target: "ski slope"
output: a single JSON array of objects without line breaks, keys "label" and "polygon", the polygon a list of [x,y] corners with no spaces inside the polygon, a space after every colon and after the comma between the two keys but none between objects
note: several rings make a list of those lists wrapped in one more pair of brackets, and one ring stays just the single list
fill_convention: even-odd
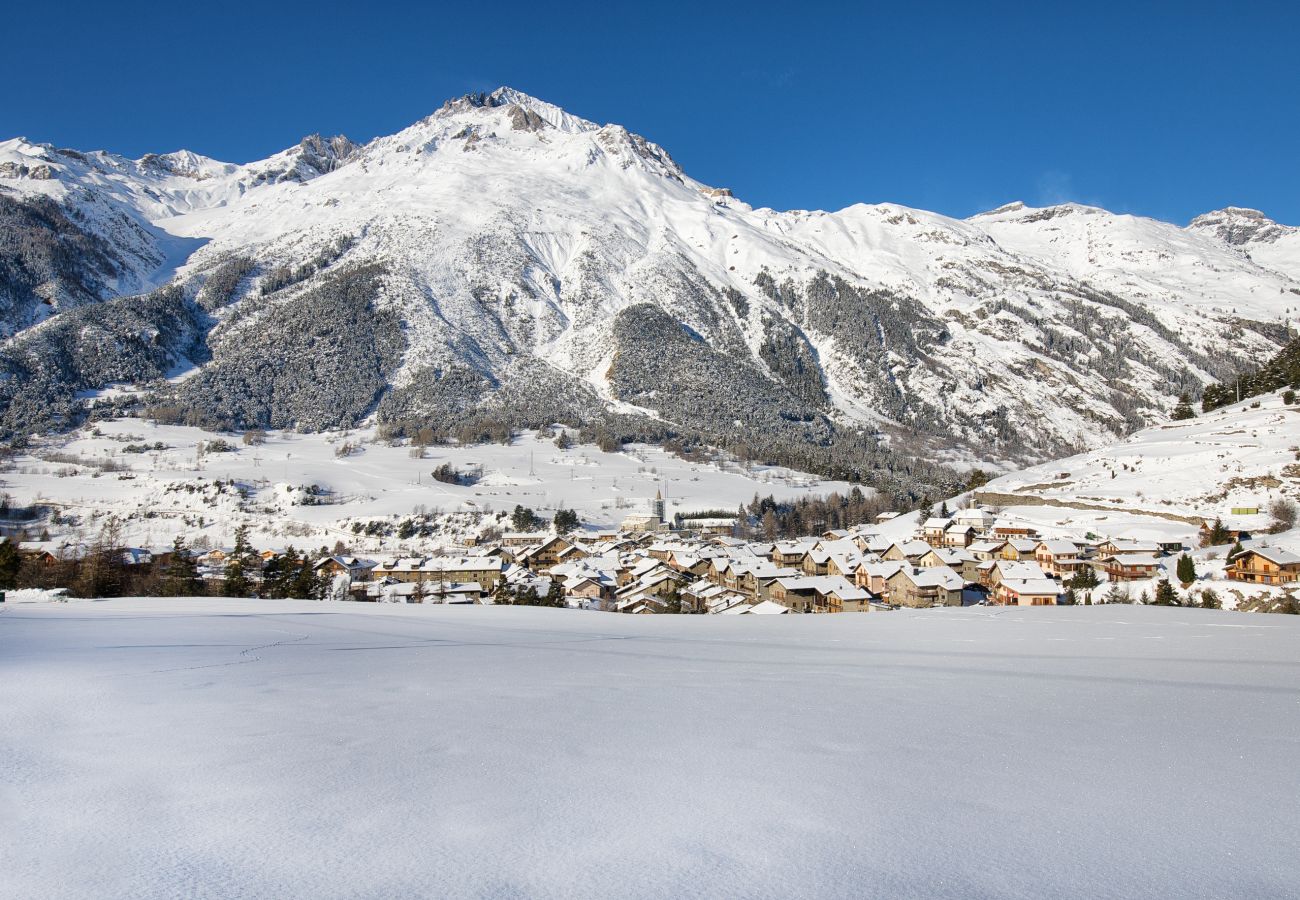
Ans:
[{"label": "ski slope", "polygon": [[1291,897],[1300,892],[1300,863],[1284,838],[1300,829],[1300,775],[1291,763],[1300,747],[1300,621],[1290,617],[1131,607],[942,610],[808,617],[631,617],[546,609],[371,605],[229,600],[130,599],[60,604],[7,604],[0,613],[0,822],[0,895],[8,897],[489,897],[493,898],[728,897]]}]

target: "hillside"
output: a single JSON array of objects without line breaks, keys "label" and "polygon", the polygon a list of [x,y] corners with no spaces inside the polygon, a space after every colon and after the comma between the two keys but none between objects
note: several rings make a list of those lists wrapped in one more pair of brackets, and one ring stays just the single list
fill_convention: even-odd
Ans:
[{"label": "hillside", "polygon": [[[377,440],[370,430],[328,434],[271,433],[262,444],[247,445],[193,428],[124,420],[46,440],[7,461],[0,485],[13,507],[39,506],[53,511],[52,540],[76,544],[93,542],[111,516],[117,519],[125,543],[162,550],[177,534],[200,546],[227,546],[239,524],[247,525],[259,547],[315,549],[342,541],[358,553],[426,552],[432,546],[452,548],[489,529],[511,531],[509,515],[518,504],[550,519],[560,507],[574,511],[588,529],[615,528],[631,513],[644,512],[657,491],[663,494],[667,516],[710,510],[733,511],[759,494],[785,500],[852,491],[852,486],[777,467],[741,464],[732,459],[686,461],[657,447],[630,445],[616,453],[577,443],[565,449],[535,433],[518,436],[512,443],[429,447],[422,456],[409,445]],[[450,484],[434,480],[433,471],[445,465],[472,478],[473,484]],[[410,520],[426,533],[398,538],[401,522]],[[209,449],[220,439],[229,449]]]},{"label": "hillside", "polygon": [[881,485],[891,494],[939,494],[956,476],[905,458],[1010,467],[1094,447],[1164,419],[1173,399],[1277,351],[1300,296],[1300,272],[1290,251],[1294,230],[1273,224],[1250,233],[1201,223],[1188,228],[1071,205],[1034,210],[1017,203],[964,222],[891,204],[856,205],[834,213],[761,209],[687,176],[665,149],[617,125],[598,125],[509,88],[454,100],[403,131],[362,144],[313,136],[267,160],[236,166],[182,151],[132,160],[15,140],[0,144],[0,213],[16,224],[1,247],[0,326],[11,337],[0,352],[0,432],[9,437],[66,427],[86,416],[85,394],[123,383],[145,386],[98,413],[162,409],[165,420],[213,427],[323,430],[377,422],[399,432],[458,423],[600,423],[625,437],[658,440],[679,434],[745,455]]}]

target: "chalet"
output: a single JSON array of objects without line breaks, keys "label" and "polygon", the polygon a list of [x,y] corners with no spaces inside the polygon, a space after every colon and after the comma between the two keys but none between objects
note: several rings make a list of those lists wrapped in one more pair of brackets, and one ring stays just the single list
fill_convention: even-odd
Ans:
[{"label": "chalet", "polygon": [[875,521],[878,524],[883,524],[889,522],[898,517],[902,513],[895,511],[887,511],[876,514]]},{"label": "chalet", "polygon": [[779,566],[796,567],[802,567],[803,557],[810,551],[816,548],[818,541],[810,538],[795,541],[789,540],[778,542],[775,546],[772,553],[772,561]]},{"label": "chalet", "polygon": [[915,562],[932,549],[931,545],[925,541],[917,540],[898,542],[891,545],[882,555],[883,560],[893,560]]},{"label": "chalet", "polygon": [[961,576],[964,581],[975,581],[977,577],[977,569],[978,561],[967,550],[955,548],[934,548],[917,560],[916,565],[923,568],[930,568],[940,566],[946,566]]},{"label": "chalet", "polygon": [[607,594],[606,586],[598,578],[586,575],[572,576],[564,581],[563,585],[566,596],[575,597],[595,602],[603,599]]},{"label": "chalet", "polygon": [[558,536],[552,536],[536,546],[527,548],[517,557],[517,561],[522,565],[533,571],[545,571],[564,560],[565,556],[576,549],[576,545],[568,539]]},{"label": "chalet", "polygon": [[951,518],[931,517],[922,524],[921,531],[922,538],[933,546],[943,545],[946,529],[952,524]]},{"label": "chalet", "polygon": [[1016,539],[1035,539],[1039,536],[1037,530],[1032,527],[1024,525],[1010,525],[1004,524],[994,526],[991,536],[995,539],[1011,540]]},{"label": "chalet", "polygon": [[1060,590],[1058,582],[1048,578],[1008,579],[998,584],[992,595],[992,602],[1002,605],[1035,606],[1057,605]]},{"label": "chalet", "polygon": [[20,557],[25,560],[30,560],[42,566],[52,566],[59,562],[59,557],[51,547],[27,542],[22,542],[19,546]]},{"label": "chalet", "polygon": [[978,561],[988,561],[1002,558],[1002,552],[1006,541],[991,540],[975,541],[966,548]]},{"label": "chalet", "polygon": [[901,569],[887,580],[889,602],[893,605],[915,608],[937,606],[961,606],[964,580],[947,566],[921,569],[908,566]]},{"label": "chalet", "polygon": [[487,557],[457,557],[401,558],[382,562],[372,568],[374,578],[389,578],[401,582],[439,582],[478,583],[486,593],[493,591],[502,577],[502,561],[500,557],[491,556]]},{"label": "chalet", "polygon": [[[1039,580],[1049,577],[1035,560],[997,560],[987,569],[987,580],[981,579],[981,583],[990,588],[996,588],[1001,582],[1009,580]],[[985,572],[983,566],[989,564],[980,564],[981,575]]]},{"label": "chalet", "polygon": [[508,532],[502,535],[501,542],[501,546],[509,548],[521,548],[541,544],[548,536],[544,533]]},{"label": "chalet", "polygon": [[1261,547],[1243,550],[1232,557],[1226,571],[1227,578],[1231,580],[1259,584],[1291,584],[1300,581],[1300,555],[1274,548]]},{"label": "chalet", "polygon": [[350,556],[331,555],[321,559],[314,566],[315,572],[332,577],[341,574],[346,574],[355,582],[369,580],[372,572],[377,564],[372,561]]},{"label": "chalet", "polygon": [[858,587],[866,589],[877,595],[888,595],[888,579],[910,565],[905,561],[882,561],[873,563],[865,563],[859,567],[855,575],[855,583]]},{"label": "chalet", "polygon": [[1098,545],[1097,551],[1102,557],[1120,554],[1146,554],[1157,555],[1163,552],[1160,542],[1153,541],[1145,541],[1110,539]]},{"label": "chalet", "polygon": [[738,521],[734,518],[710,517],[704,518],[682,518],[681,523],[681,529],[707,535],[733,535]]},{"label": "chalet", "polygon": [[[1252,536],[1252,529],[1244,522],[1221,520],[1229,539],[1223,543],[1235,543],[1250,540]],[[1207,543],[1213,531],[1214,521],[1203,521],[1198,531],[1203,544]]]},{"label": "chalet", "polygon": [[974,529],[977,535],[985,535],[993,527],[995,520],[994,514],[988,510],[977,506],[973,506],[957,512],[953,517],[954,524],[962,526],[968,526]]},{"label": "chalet", "polygon": [[1160,561],[1155,555],[1147,553],[1120,553],[1103,556],[1099,564],[1111,582],[1119,582],[1141,580],[1156,577],[1161,569]]},{"label": "chalet", "polygon": [[945,529],[942,539],[942,545],[946,547],[966,548],[976,540],[977,532],[973,526],[954,522]]},{"label": "chalet", "polygon": [[795,612],[810,613],[825,613],[844,612],[847,603],[855,611],[861,611],[862,606],[874,599],[868,591],[855,586],[846,579],[836,576],[804,576],[791,578],[777,578],[771,586],[769,600]]},{"label": "chalet", "polygon": [[1071,578],[1083,563],[1080,558],[1080,549],[1074,542],[1065,540],[1041,540],[1035,549],[1034,557],[1039,566],[1049,575],[1058,578]]},{"label": "chalet", "polygon": [[816,548],[806,552],[800,562],[800,568],[807,576],[822,576],[827,575],[831,557],[830,553],[820,548]]},{"label": "chalet", "polygon": [[1021,537],[1006,539],[1003,545],[1001,553],[1002,559],[1013,561],[1028,559],[1035,559],[1039,540]]}]

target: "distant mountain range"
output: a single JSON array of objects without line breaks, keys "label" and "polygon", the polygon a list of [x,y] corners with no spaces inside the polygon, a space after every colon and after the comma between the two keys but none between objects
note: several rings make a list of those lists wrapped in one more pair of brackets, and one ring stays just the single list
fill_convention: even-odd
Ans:
[{"label": "distant mountain range", "polygon": [[892,204],[856,205],[834,213],[761,209],[689,177],[663,148],[617,125],[597,125],[510,88],[456,99],[399,133],[363,144],[316,136],[260,162],[234,166],[185,151],[131,159],[16,140],[0,143],[0,400],[0,428],[9,437],[79,421],[91,401],[102,411],[142,405],[209,426],[324,429],[374,420],[398,431],[449,424],[582,422],[645,436],[681,435],[812,468],[850,457],[856,469],[893,469],[898,458],[1006,465],[1031,463],[1098,445],[1165,418],[1174,398],[1277,352],[1300,305],[1300,229],[1277,224],[1255,210],[1231,208],[1201,215],[1186,227],[1072,204],[1036,209],[1017,202],[963,221]]}]

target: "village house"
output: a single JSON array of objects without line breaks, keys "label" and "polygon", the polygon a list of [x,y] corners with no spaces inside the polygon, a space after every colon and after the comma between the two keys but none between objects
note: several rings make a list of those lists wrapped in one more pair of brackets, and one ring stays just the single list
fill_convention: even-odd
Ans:
[{"label": "village house", "polygon": [[978,563],[974,556],[964,549],[942,547],[932,549],[917,560],[916,565],[923,568],[930,568],[940,566],[945,566],[951,569],[968,582],[976,581],[978,577],[977,567]]},{"label": "village house", "polygon": [[1100,556],[1108,556],[1122,554],[1140,554],[1159,555],[1163,552],[1160,543],[1155,541],[1146,541],[1110,539],[1098,545],[1097,551]]},{"label": "village house", "polygon": [[925,541],[933,546],[943,545],[945,532],[952,523],[951,518],[931,517],[922,524],[921,531],[921,536]]},{"label": "village house", "polygon": [[1001,552],[1002,559],[1014,561],[1036,558],[1036,552],[1039,540],[1030,538],[1018,537],[1006,539],[1003,544]]},{"label": "village house", "polygon": [[977,560],[983,562],[1002,558],[1002,552],[1006,541],[994,540],[983,540],[974,542],[966,548]]},{"label": "village house", "polygon": [[1041,540],[1035,549],[1035,559],[1044,572],[1053,577],[1060,578],[1071,578],[1083,563],[1080,557],[1080,549],[1074,542],[1065,540]]},{"label": "village house", "polygon": [[492,592],[502,577],[502,561],[500,557],[407,557],[381,562],[372,569],[373,576],[378,579],[389,578],[401,582],[443,582],[478,583],[485,592]]},{"label": "village house", "polygon": [[1017,578],[1002,580],[991,594],[991,601],[1000,605],[1034,606],[1056,605],[1060,594],[1059,583],[1049,578],[1041,578],[1021,579]]},{"label": "village house", "polygon": [[1014,539],[1029,540],[1036,540],[1039,536],[1035,528],[1025,525],[1012,525],[1004,524],[994,526],[991,536],[995,539],[1010,540]]},{"label": "village house", "polygon": [[502,547],[511,548],[522,548],[540,544],[549,536],[545,533],[511,532],[503,534],[500,542]]},{"label": "village house", "polygon": [[812,538],[806,538],[798,540],[786,540],[778,542],[775,546],[772,553],[772,562],[780,566],[801,568],[804,556],[818,546],[819,540]]},{"label": "village house", "polygon": [[925,541],[919,540],[910,540],[912,541],[895,542],[881,555],[884,560],[908,561],[914,563],[931,550],[931,545]]},{"label": "village house", "polygon": [[1291,584],[1300,581],[1300,555],[1274,548],[1260,547],[1243,550],[1232,557],[1226,571],[1227,578],[1231,580],[1257,584]]},{"label": "village house", "polygon": [[347,574],[354,582],[369,581],[372,570],[377,566],[375,562],[352,556],[329,555],[316,562],[314,568],[317,573],[333,577],[340,574]]},{"label": "village house", "polygon": [[958,511],[953,517],[954,524],[965,527],[970,527],[974,529],[977,536],[985,536],[993,526],[996,518],[992,512],[982,507],[972,506]]},{"label": "village house", "polygon": [[946,547],[961,548],[966,548],[975,541],[977,531],[973,526],[954,522],[945,529],[942,540],[942,545]]},{"label": "village house", "polygon": [[892,605],[916,608],[936,606],[960,606],[962,602],[962,593],[965,581],[946,566],[925,569],[905,567],[888,579],[888,599]]},{"label": "village house", "polygon": [[561,536],[553,536],[534,546],[526,549],[516,557],[519,564],[534,571],[545,571],[564,560],[573,553],[578,553],[580,557],[586,555],[571,541]]},{"label": "village house", "polygon": [[1120,553],[1104,556],[1100,561],[1100,566],[1111,582],[1123,582],[1149,579],[1157,576],[1161,570],[1160,560],[1154,555],[1147,553]]},{"label": "village house", "polygon": [[855,575],[855,584],[859,587],[867,589],[874,594],[882,597],[888,594],[888,580],[899,571],[910,566],[906,561],[880,561],[869,563],[865,563],[859,566]]}]

